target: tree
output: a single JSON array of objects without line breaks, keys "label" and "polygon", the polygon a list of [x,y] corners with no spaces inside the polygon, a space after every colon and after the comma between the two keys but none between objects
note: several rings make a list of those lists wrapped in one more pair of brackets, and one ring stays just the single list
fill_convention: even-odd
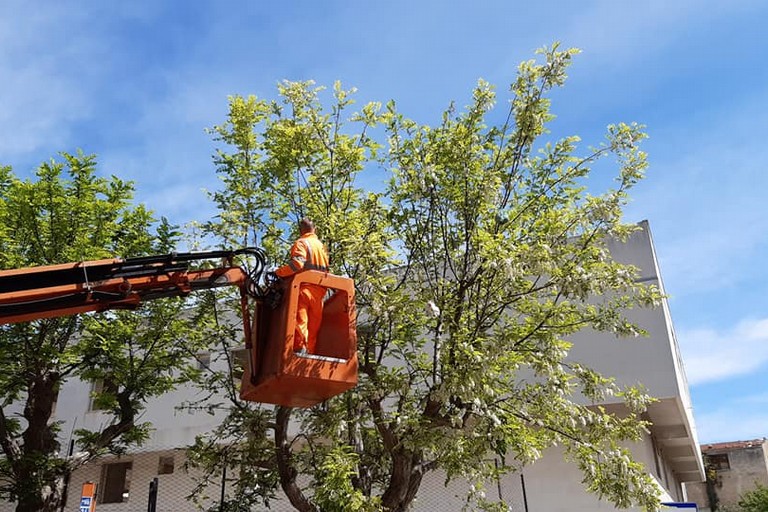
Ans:
[{"label": "tree", "polygon": [[754,489],[743,494],[740,498],[738,503],[738,507],[739,512],[763,512],[768,509],[768,487],[759,484],[758,483]]},{"label": "tree", "polygon": [[[440,469],[450,478],[469,479],[478,492],[467,497],[479,507],[500,507],[482,498],[482,481],[536,460],[546,448],[556,445],[582,470],[586,488],[622,508],[635,504],[656,510],[659,490],[622,444],[639,438],[646,425],[640,416],[650,398],[636,388],[619,389],[610,379],[567,359],[570,335],[586,327],[632,337],[644,332],[623,316],[627,308],[656,306],[660,298],[656,289],[635,283],[635,269],[613,262],[604,243],[609,238],[624,239],[635,228],[620,221],[628,191],[642,176],[647,160],[638,146],[645,136],[640,125],[611,125],[604,144],[581,153],[576,136],[544,143],[552,90],[565,84],[566,68],[577,50],[542,49],[542,60],[521,63],[506,113],[497,114],[495,89],[481,79],[473,91],[471,103],[461,112],[451,104],[437,126],[420,125],[400,114],[394,104],[369,103],[347,120],[353,93],[335,84],[330,112],[323,108],[320,89],[311,82],[282,82],[279,102],[232,96],[228,120],[211,131],[232,152],[218,151],[216,159],[224,188],[213,195],[223,219],[207,226],[223,240],[254,243],[265,247],[276,263],[283,258],[296,220],[305,215],[315,218],[330,251],[332,270],[355,278],[358,313],[360,383],[356,389],[309,410],[270,409],[232,401],[232,413],[220,430],[199,441],[191,457],[213,473],[241,461],[237,500],[244,507],[272,499],[277,481],[297,510],[376,509],[404,511],[412,504],[425,473]],[[599,195],[589,194],[583,183],[594,163],[609,155],[617,161],[616,186]],[[598,403],[610,393],[624,398],[629,413],[621,417],[573,400],[578,393]],[[387,168],[390,179],[385,192],[365,192],[355,183],[366,174],[381,177]],[[386,155],[373,135],[386,134]],[[299,435],[289,435],[288,422],[300,424]],[[310,485],[300,486],[298,475],[305,475]]]},{"label": "tree", "polygon": [[[154,302],[140,312],[115,312],[50,319],[0,326],[0,444],[3,456],[0,460],[0,496],[17,502],[17,512],[59,511],[66,474],[107,451],[118,452],[148,436],[150,425],[137,421],[147,399],[165,392],[192,376],[187,353],[196,342],[180,313],[184,301],[168,300]],[[108,179],[97,176],[95,156],[63,153],[62,158],[39,165],[35,180],[20,180],[9,167],[0,168],[0,266],[4,269],[124,256],[168,253],[180,233],[163,219],[153,234],[153,216],[142,206],[132,206],[133,185],[114,177]],[[106,415],[105,427],[97,432],[82,430],[76,432],[78,451],[71,456],[62,456],[58,437],[59,423],[50,421],[60,387],[72,377],[104,384],[92,399]]]}]

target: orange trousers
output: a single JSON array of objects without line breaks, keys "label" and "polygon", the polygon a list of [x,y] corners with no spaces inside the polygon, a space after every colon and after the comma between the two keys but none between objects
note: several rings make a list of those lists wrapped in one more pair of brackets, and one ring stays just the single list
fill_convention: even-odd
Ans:
[{"label": "orange trousers", "polygon": [[314,285],[302,285],[300,289],[298,299],[296,325],[294,337],[294,351],[298,351],[306,347],[308,353],[313,354],[315,353],[318,332],[322,323],[323,305],[323,299],[327,291],[325,287]]}]

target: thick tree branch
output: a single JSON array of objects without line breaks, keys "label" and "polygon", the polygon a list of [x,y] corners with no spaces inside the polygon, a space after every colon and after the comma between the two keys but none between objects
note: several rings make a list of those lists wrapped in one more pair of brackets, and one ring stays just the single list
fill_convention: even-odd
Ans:
[{"label": "thick tree branch", "polygon": [[298,473],[291,463],[292,456],[290,443],[288,441],[288,427],[290,420],[291,412],[291,408],[279,406],[276,414],[275,437],[276,458],[281,486],[292,505],[300,512],[318,512],[317,508],[309,502],[297,484],[296,480]]},{"label": "thick tree branch", "polygon": [[18,472],[18,462],[21,455],[21,448],[11,434],[5,412],[1,406],[0,409],[0,446],[2,446],[3,452],[10,463],[14,472]]}]

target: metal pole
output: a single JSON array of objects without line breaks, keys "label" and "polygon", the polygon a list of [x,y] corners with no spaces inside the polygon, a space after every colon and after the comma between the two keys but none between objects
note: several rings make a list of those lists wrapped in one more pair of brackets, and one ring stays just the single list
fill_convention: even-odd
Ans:
[{"label": "metal pole", "polygon": [[227,465],[225,460],[225,462],[222,473],[221,493],[220,502],[220,512],[224,512],[225,502],[226,475]]},{"label": "metal pole", "polygon": [[502,489],[500,475],[498,474],[499,464],[498,458],[495,458],[494,460],[496,471],[497,469],[496,480],[497,486],[498,498],[500,502],[503,502]]},{"label": "metal pole", "polygon": [[527,498],[525,483],[524,476],[521,471],[520,477],[521,481],[522,495],[523,493],[524,508],[525,512],[529,512]]},{"label": "metal pole", "polygon": [[149,490],[148,505],[147,512],[156,512],[157,497],[158,489],[158,479],[156,476],[150,483]]},{"label": "metal pole", "polygon": [[[61,507],[61,512],[64,512],[67,503],[71,473],[68,471],[64,478]],[[72,457],[75,443],[74,439],[71,439],[69,445],[68,453],[67,455],[69,460]]]}]

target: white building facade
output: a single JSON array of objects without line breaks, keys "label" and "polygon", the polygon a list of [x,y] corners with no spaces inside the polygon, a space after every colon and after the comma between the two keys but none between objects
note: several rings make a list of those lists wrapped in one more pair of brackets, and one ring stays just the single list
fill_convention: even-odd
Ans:
[{"label": "white building facade", "polygon": [[[653,424],[642,440],[629,447],[637,460],[643,463],[663,491],[663,501],[685,502],[683,483],[704,481],[704,470],[693,418],[691,399],[666,299],[660,308],[653,310],[633,310],[627,316],[649,332],[649,337],[636,339],[617,339],[607,334],[584,331],[572,337],[573,346],[569,358],[587,365],[606,375],[615,377],[619,385],[643,385],[658,401],[650,405],[646,416]],[[86,482],[98,483],[97,511],[102,512],[146,511],[150,483],[157,477],[158,487],[157,511],[181,512],[199,509],[186,499],[195,484],[184,468],[185,448],[194,442],[195,436],[214,429],[222,417],[201,412],[191,414],[178,408],[179,404],[193,400],[198,391],[188,388],[177,390],[151,402],[141,420],[152,422],[154,429],[150,438],[143,446],[119,458],[101,459],[75,472],[69,481],[66,511],[78,511],[81,486]],[[513,512],[585,512],[616,510],[613,506],[586,492],[581,482],[583,477],[576,467],[565,463],[557,450],[551,450],[540,460],[516,474],[511,474],[497,482],[489,482],[485,492],[488,500],[506,502]],[[61,432],[63,449],[68,450],[71,433],[76,428],[98,429],[107,418],[93,407],[90,397],[93,384],[72,380],[62,388],[57,406],[57,419],[63,421]],[[615,259],[641,268],[640,280],[664,289],[648,223],[642,222],[639,230],[625,243],[612,243],[609,248]],[[459,511],[466,505],[467,484],[453,482],[446,487],[444,474],[434,473],[425,476],[413,509],[419,511]],[[273,504],[272,510],[293,510],[285,499]],[[222,488],[209,488],[210,502],[219,498]],[[621,413],[622,406],[618,402],[603,404]],[[12,504],[0,504],[0,512],[13,509]]]},{"label": "white building facade", "polygon": [[[700,453],[691,400],[681,355],[674,331],[668,303],[665,298],[658,309],[636,309],[627,313],[629,318],[648,332],[648,337],[633,339],[617,339],[604,333],[582,331],[571,337],[573,344],[569,358],[586,364],[605,375],[614,376],[618,385],[643,385],[649,394],[658,400],[648,407],[647,418],[653,425],[642,441],[630,447],[636,460],[642,462],[664,492],[662,501],[675,502],[687,501],[683,483],[704,481],[704,467]],[[581,477],[575,469],[564,464],[559,456],[548,456],[526,470],[529,510],[550,512],[612,510],[614,508],[579,489]],[[609,248],[615,260],[633,265],[640,269],[639,281],[658,286],[666,294],[648,222],[642,221],[639,229],[626,243],[610,242]],[[621,406],[617,403],[606,405],[620,410]]]}]

